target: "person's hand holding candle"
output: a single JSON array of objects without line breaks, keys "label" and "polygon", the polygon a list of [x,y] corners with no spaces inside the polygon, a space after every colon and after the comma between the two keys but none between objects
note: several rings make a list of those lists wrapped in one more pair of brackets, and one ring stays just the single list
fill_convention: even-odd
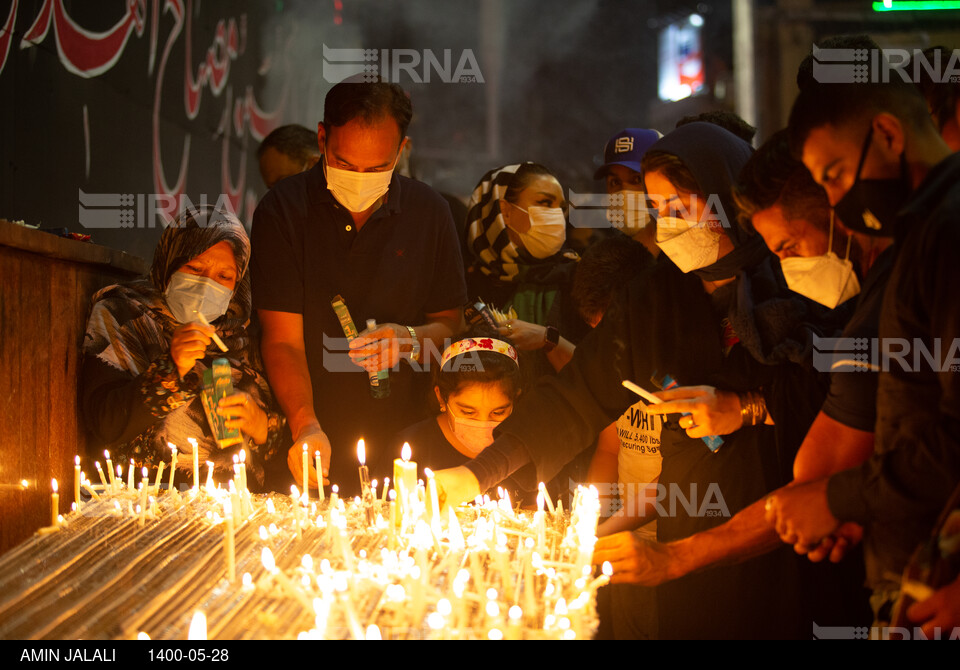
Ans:
[{"label": "person's hand holding candle", "polygon": [[323,470],[323,484],[330,485],[328,479],[332,449],[329,439],[318,425],[314,425],[301,431],[288,451],[287,460],[287,465],[296,482],[301,482],[303,470],[303,445],[307,444],[308,462],[308,483],[310,487],[319,488],[314,455],[317,450],[321,452],[321,466]]},{"label": "person's hand holding candle", "polygon": [[193,367],[197,360],[203,357],[211,341],[215,329],[211,326],[206,326],[197,322],[180,324],[173,334],[170,346],[170,355],[181,377],[187,374]]},{"label": "person's hand holding candle", "polygon": [[409,351],[412,346],[408,329],[403,326],[391,323],[378,324],[373,330],[366,329],[349,343],[350,350],[349,355],[354,363],[369,371],[374,372],[392,368],[399,363],[402,343],[404,351]]}]

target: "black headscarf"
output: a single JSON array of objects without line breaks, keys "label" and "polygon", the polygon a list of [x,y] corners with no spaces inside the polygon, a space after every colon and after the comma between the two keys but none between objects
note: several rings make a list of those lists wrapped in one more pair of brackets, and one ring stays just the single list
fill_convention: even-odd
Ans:
[{"label": "black headscarf", "polygon": [[733,250],[709,266],[692,271],[704,281],[714,281],[735,276],[743,269],[757,264],[771,254],[760,236],[750,236],[737,225],[736,208],[732,196],[732,190],[741,169],[753,153],[752,147],[734,134],[714,124],[703,122],[694,122],[675,129],[651,146],[648,152],[661,152],[678,157],[694,177],[703,195],[716,197],[719,202],[718,213],[725,232],[733,244]]}]

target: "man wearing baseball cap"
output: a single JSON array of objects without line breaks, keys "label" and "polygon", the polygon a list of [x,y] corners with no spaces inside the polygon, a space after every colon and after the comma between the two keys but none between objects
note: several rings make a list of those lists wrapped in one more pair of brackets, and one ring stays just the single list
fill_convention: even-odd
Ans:
[{"label": "man wearing baseball cap", "polygon": [[607,216],[613,226],[643,245],[656,257],[660,253],[656,243],[655,226],[649,225],[651,218],[644,194],[640,163],[646,150],[663,135],[654,129],[626,128],[615,135],[607,142],[604,151],[604,164],[594,173],[594,179],[605,179],[607,193],[612,197]]}]

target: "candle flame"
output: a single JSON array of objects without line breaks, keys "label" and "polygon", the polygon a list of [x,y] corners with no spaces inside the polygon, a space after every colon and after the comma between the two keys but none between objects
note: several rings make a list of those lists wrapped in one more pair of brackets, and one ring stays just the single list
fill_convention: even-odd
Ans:
[{"label": "candle flame", "polygon": [[110,460],[109,450],[105,450],[104,453],[106,459],[109,460]]},{"label": "candle flame", "polygon": [[424,475],[429,479],[433,479],[434,475],[433,471],[429,468],[425,467],[424,470]]},{"label": "candle flame", "polygon": [[147,478],[148,475],[148,471],[147,467],[144,466],[142,469],[142,476],[143,478]]},{"label": "candle flame", "polygon": [[261,553],[261,560],[264,567],[268,572],[272,573],[276,571],[276,566],[274,557],[270,549],[266,547],[264,547]]},{"label": "candle flame", "polygon": [[358,460],[361,465],[365,465],[365,443],[362,438],[358,440],[357,447],[357,456]]},{"label": "candle flame", "polygon": [[245,449],[241,449],[240,454],[240,461],[241,463],[245,463],[246,458],[245,453]]},{"label": "candle flame", "polygon": [[412,451],[410,446],[408,442],[404,442],[401,451],[401,457],[404,462],[409,461],[412,456]]},{"label": "candle flame", "polygon": [[395,501],[397,497],[396,491],[395,489],[391,489],[388,494],[388,496],[391,502]]},{"label": "candle flame", "polygon": [[55,494],[58,490],[58,486],[57,481],[56,479],[52,479],[52,489]]},{"label": "candle flame", "polygon": [[26,479],[22,479],[20,483],[23,488],[26,489],[28,488],[29,484],[27,480]]},{"label": "candle flame", "polygon": [[602,572],[604,575],[609,577],[612,576],[613,572],[612,564],[608,561],[604,561],[602,568]]},{"label": "candle flame", "polygon": [[78,454],[76,457],[75,455],[75,466],[78,467],[80,466],[80,458]]},{"label": "candle flame", "polygon": [[198,611],[194,613],[189,629],[188,636],[188,640],[207,640],[207,621],[205,616],[202,612]]},{"label": "candle flame", "polygon": [[305,454],[306,454],[308,450],[308,446],[307,443],[303,443],[302,447],[304,455]]},{"label": "candle flame", "polygon": [[170,448],[173,453],[177,453],[177,447],[171,442],[167,442],[167,446]]}]

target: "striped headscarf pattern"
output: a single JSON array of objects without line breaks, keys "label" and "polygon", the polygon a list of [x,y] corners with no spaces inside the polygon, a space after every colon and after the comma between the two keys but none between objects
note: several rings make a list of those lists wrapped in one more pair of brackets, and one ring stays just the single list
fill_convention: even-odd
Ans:
[{"label": "striped headscarf pattern", "polygon": [[503,281],[515,281],[519,271],[518,261],[519,253],[517,246],[510,240],[500,208],[500,199],[504,198],[509,184],[521,164],[512,164],[491,170],[485,174],[474,190],[469,204],[467,220],[467,242],[474,255],[474,263],[484,275]]}]

